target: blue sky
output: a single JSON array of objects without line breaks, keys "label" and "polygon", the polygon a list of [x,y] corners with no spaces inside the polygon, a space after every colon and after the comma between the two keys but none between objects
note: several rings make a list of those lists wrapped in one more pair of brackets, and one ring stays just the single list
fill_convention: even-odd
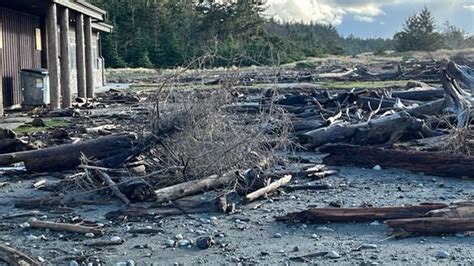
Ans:
[{"label": "blue sky", "polygon": [[406,18],[418,12],[426,5],[432,12],[436,19],[438,26],[441,28],[444,22],[448,21],[452,24],[461,27],[471,34],[474,34],[474,0],[359,0],[267,0],[268,4],[268,14],[282,20],[289,21],[302,21],[307,22],[314,21],[329,24],[336,26],[342,35],[346,36],[350,34],[361,37],[392,37],[394,33],[400,30]]}]

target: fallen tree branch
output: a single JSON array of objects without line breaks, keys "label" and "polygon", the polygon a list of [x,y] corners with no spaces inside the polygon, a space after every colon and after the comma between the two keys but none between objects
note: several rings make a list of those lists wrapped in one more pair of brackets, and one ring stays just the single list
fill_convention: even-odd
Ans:
[{"label": "fallen tree branch", "polygon": [[474,231],[474,218],[448,218],[430,217],[428,218],[402,219],[390,220],[386,221],[386,224],[397,232],[409,233],[417,235],[435,235],[450,234],[461,233],[465,232]]},{"label": "fallen tree branch", "polygon": [[131,203],[127,196],[122,193],[117,186],[117,184],[113,181],[109,175],[104,172],[100,170],[97,171],[97,172],[106,183],[108,187],[112,190],[113,194],[120,199],[126,204],[128,205]]}]

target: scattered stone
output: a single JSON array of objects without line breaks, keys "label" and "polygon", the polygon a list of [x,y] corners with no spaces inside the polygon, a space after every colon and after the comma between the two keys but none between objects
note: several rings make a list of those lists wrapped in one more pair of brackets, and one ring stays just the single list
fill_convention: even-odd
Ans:
[{"label": "scattered stone", "polygon": [[316,239],[320,238],[319,237],[317,234],[313,234],[312,233],[311,238]]},{"label": "scattered stone", "polygon": [[89,238],[94,238],[95,236],[95,234],[93,233],[86,233],[85,236]]},{"label": "scattered stone", "polygon": [[115,266],[127,266],[127,263],[125,262],[118,262],[113,265]]},{"label": "scattered stone", "polygon": [[319,226],[315,229],[317,230],[327,232],[334,232],[335,230],[326,226]]},{"label": "scattered stone", "polygon": [[69,266],[79,266],[79,263],[74,260],[73,260],[69,262],[68,265]]},{"label": "scattered stone", "polygon": [[379,171],[383,169],[382,168],[380,165],[375,165],[373,168],[373,170]]},{"label": "scattered stone", "polygon": [[329,254],[326,254],[326,257],[332,259],[336,259],[340,258],[339,252],[338,254],[337,252],[333,250],[327,253]]},{"label": "scattered stone", "polygon": [[137,263],[133,260],[128,260],[127,262],[127,266],[135,266],[136,264]]},{"label": "scattered stone", "polygon": [[121,242],[124,240],[120,237],[118,236],[115,236],[111,237],[110,241],[115,242]]},{"label": "scattered stone", "polygon": [[182,234],[177,234],[176,236],[175,234],[175,239],[180,240],[184,238]]},{"label": "scattered stone", "polygon": [[38,239],[38,237],[31,234],[30,234],[26,236],[26,240],[29,241],[34,241]]},{"label": "scattered stone", "polygon": [[359,246],[354,250],[358,251],[368,249],[377,249],[378,247],[377,245],[373,244],[363,244]]},{"label": "scattered stone", "polygon": [[192,243],[188,240],[186,239],[182,239],[178,241],[177,240],[177,245],[180,247],[185,247],[191,244]]},{"label": "scattered stone", "polygon": [[441,250],[437,252],[435,256],[436,258],[440,259],[444,259],[449,257],[451,255],[448,252],[444,250]]},{"label": "scattered stone", "polygon": [[278,233],[277,232],[274,236],[274,238],[282,238],[282,234]]},{"label": "scattered stone", "polygon": [[201,249],[207,249],[212,246],[215,242],[213,238],[210,236],[205,236],[207,237],[202,237],[198,238],[196,242],[196,246]]},{"label": "scattered stone", "polygon": [[378,221],[373,221],[373,222],[369,224],[372,226],[379,226],[380,224],[380,222]]},{"label": "scattered stone", "polygon": [[168,247],[174,247],[175,245],[175,241],[170,239],[169,239],[165,241],[165,246]]},{"label": "scattered stone", "polygon": [[31,123],[32,126],[35,127],[44,127],[46,126],[43,120],[39,118],[35,118]]}]

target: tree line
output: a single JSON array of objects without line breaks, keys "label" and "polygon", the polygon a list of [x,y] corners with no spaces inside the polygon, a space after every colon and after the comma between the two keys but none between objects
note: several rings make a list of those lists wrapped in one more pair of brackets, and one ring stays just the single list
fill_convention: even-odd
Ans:
[{"label": "tree line", "polygon": [[401,51],[421,48],[420,42],[429,50],[447,47],[456,48],[472,46],[462,30],[452,25],[447,25],[445,33],[436,33],[433,18],[428,9],[408,19],[402,31],[390,39],[375,38],[363,39],[352,36],[343,38],[334,26],[315,23],[284,23],[268,18],[264,15],[265,7],[260,1],[238,1],[226,4],[214,3],[210,4],[206,1],[178,0],[89,0],[108,11],[108,22],[114,26],[114,32],[103,36],[103,54],[106,60],[107,67],[133,67],[162,68],[175,67],[207,54],[212,54],[212,60],[207,62],[208,66],[225,66],[272,65],[292,62],[309,57],[318,57],[330,54],[356,54],[364,52],[379,52],[396,49]]}]

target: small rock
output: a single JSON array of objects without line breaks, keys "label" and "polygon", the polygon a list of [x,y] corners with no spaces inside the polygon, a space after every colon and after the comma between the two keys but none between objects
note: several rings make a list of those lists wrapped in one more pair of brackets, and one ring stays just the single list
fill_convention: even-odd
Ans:
[{"label": "small rock", "polygon": [[329,254],[326,254],[326,257],[332,259],[336,259],[340,258],[339,252],[338,254],[337,252],[333,250],[327,253]]},{"label": "small rock", "polygon": [[378,221],[373,221],[373,222],[369,224],[372,226],[379,226],[380,224],[380,222]]},{"label": "small rock", "polygon": [[366,249],[377,249],[378,247],[377,245],[373,244],[363,244],[356,248],[357,252],[358,251]]},{"label": "small rock", "polygon": [[456,233],[455,236],[459,238],[464,238],[465,236],[465,234],[463,233]]},{"label": "small rock", "polygon": [[274,236],[274,238],[282,238],[282,234],[278,233],[277,232]]},{"label": "small rock", "polygon": [[182,240],[177,241],[177,245],[180,247],[185,247],[189,245],[190,245],[191,242],[189,240],[185,239],[180,239]]},{"label": "small rock", "polygon": [[449,257],[450,255],[447,251],[441,250],[437,252],[435,256],[436,258],[440,259],[444,259]]},{"label": "small rock", "polygon": [[115,236],[111,237],[110,241],[115,242],[121,242],[124,240],[120,237],[118,236]]},{"label": "small rock", "polygon": [[30,234],[26,236],[26,240],[29,241],[34,241],[38,239],[39,238],[31,234]]},{"label": "small rock", "polygon": [[177,234],[176,236],[175,234],[175,239],[180,240],[184,238],[182,234]]},{"label": "small rock", "polygon": [[118,262],[113,265],[115,266],[127,266],[127,263],[125,262]]},{"label": "small rock", "polygon": [[198,238],[196,242],[196,246],[201,249],[206,249],[213,245],[215,243],[213,238],[210,236],[205,236],[207,237],[202,237]]},{"label": "small rock", "polygon": [[31,123],[32,126],[35,127],[44,127],[46,126],[43,120],[39,118],[35,118]]},{"label": "small rock", "polygon": [[318,235],[317,234],[313,234],[312,233],[311,238],[316,239],[318,238]]},{"label": "small rock", "polygon": [[89,238],[94,238],[95,236],[95,234],[93,233],[86,233],[85,236]]},{"label": "small rock", "polygon": [[317,230],[327,232],[334,232],[334,229],[330,228],[326,226],[320,226],[315,229]]},{"label": "small rock", "polygon": [[136,264],[137,263],[133,260],[128,260],[127,262],[127,266],[135,266]]},{"label": "small rock", "polygon": [[69,262],[68,265],[69,266],[79,266],[79,263],[74,260],[73,260]]},{"label": "small rock", "polygon": [[175,243],[175,241],[170,239],[169,239],[165,241],[165,246],[168,247],[174,247]]},{"label": "small rock", "polygon": [[371,169],[378,171],[382,170],[382,167],[380,165],[376,165]]}]

